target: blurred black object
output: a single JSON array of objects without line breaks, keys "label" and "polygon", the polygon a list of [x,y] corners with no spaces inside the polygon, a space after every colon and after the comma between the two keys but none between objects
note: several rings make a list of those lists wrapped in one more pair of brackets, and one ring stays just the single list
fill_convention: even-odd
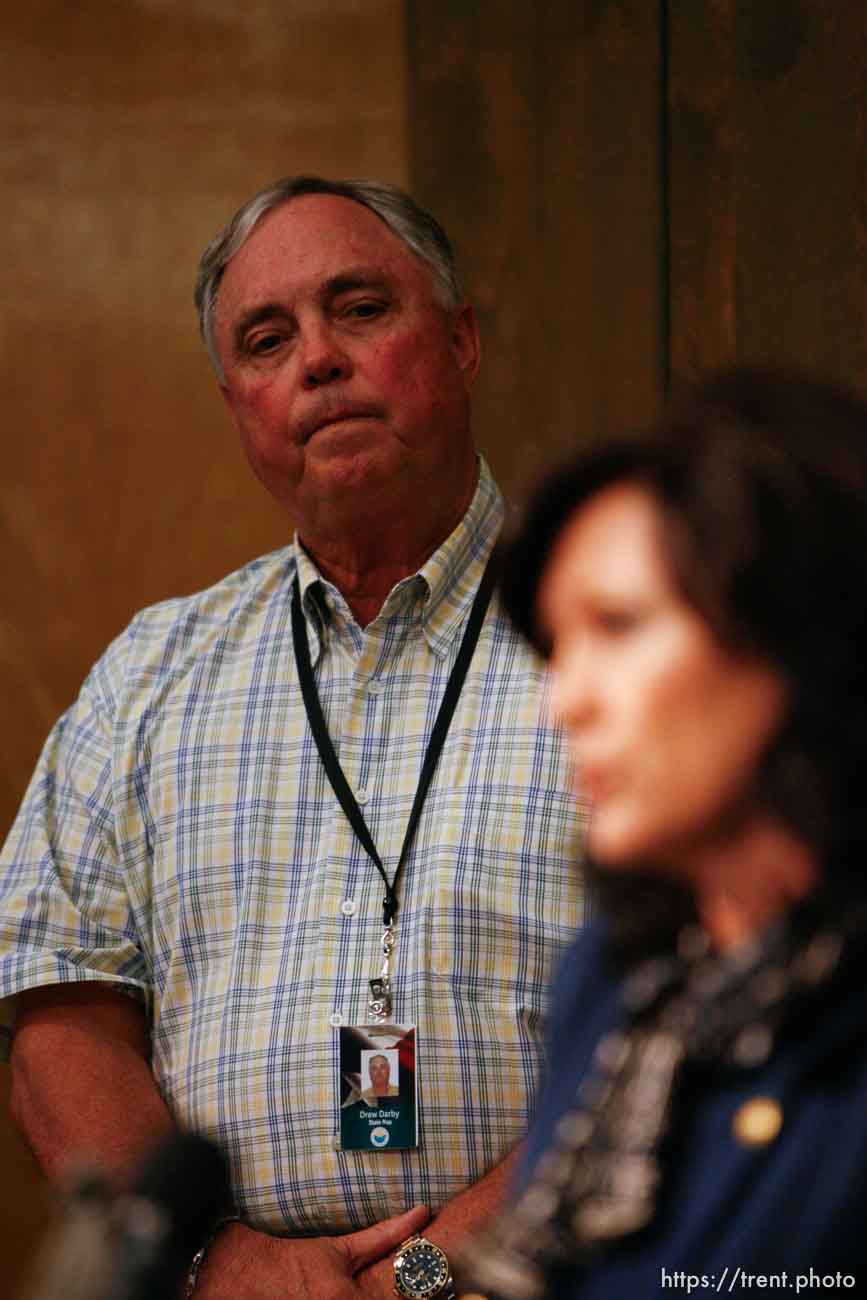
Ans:
[{"label": "blurred black object", "polygon": [[229,1209],[230,1199],[227,1171],[221,1152],[209,1141],[191,1134],[176,1135],[157,1149],[142,1167],[129,1192],[115,1197],[104,1179],[96,1173],[82,1176],[73,1188],[66,1215],[37,1262],[26,1300],[174,1300],[194,1255]]}]

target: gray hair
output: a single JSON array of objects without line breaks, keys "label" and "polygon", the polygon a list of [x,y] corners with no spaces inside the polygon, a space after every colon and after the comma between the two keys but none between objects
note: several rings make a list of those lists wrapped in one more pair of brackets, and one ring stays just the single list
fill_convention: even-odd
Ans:
[{"label": "gray hair", "polygon": [[333,181],[313,175],[282,178],[262,190],[241,207],[226,226],[205,249],[198,267],[194,298],[198,314],[200,331],[218,378],[223,381],[224,375],[217,351],[214,334],[215,314],[220,284],[227,265],[248,239],[256,226],[265,215],[293,199],[310,194],[327,194],[352,200],[371,210],[432,271],[434,292],[446,310],[453,310],[463,299],[463,290],[457,273],[452,245],[439,223],[407,194],[396,186],[365,179]]}]

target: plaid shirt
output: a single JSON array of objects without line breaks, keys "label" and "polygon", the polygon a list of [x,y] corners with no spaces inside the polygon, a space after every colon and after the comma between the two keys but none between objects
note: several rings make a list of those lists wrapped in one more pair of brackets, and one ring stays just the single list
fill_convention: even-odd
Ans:
[{"label": "plaid shirt", "polygon": [[367,983],[380,964],[382,881],[339,808],[315,748],[297,682],[290,619],[291,587],[297,571],[318,689],[331,737],[389,875],[393,877],[431,728],[485,563],[502,522],[503,503],[483,461],[476,495],[464,520],[417,574],[395,585],[380,614],[364,631],[297,543],[257,560],[202,594],[163,603],[141,613],[94,667],[76,703],[50,735],[0,863],[0,996],[59,981],[106,980],[145,998],[152,1023],[154,1078],[178,1122],[214,1138],[229,1156],[239,1212],[253,1225],[280,1234],[332,1233],[357,1228],[423,1201],[434,1210],[496,1164],[525,1132],[540,1067],[541,1023],[551,962],[582,917],[578,857],[581,822],[560,738],[542,719],[543,670],[492,600],[400,884],[394,964],[395,1020],[418,1024],[420,1147],[410,1152],[342,1152],[337,1149],[337,1024],[366,1022]]}]

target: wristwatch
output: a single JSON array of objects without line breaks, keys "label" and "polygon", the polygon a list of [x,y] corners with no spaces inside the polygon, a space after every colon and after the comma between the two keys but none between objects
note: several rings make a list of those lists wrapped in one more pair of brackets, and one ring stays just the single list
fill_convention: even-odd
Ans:
[{"label": "wristwatch", "polygon": [[416,1234],[404,1241],[398,1249],[393,1262],[396,1295],[412,1300],[457,1300],[448,1258],[440,1248],[423,1236]]}]

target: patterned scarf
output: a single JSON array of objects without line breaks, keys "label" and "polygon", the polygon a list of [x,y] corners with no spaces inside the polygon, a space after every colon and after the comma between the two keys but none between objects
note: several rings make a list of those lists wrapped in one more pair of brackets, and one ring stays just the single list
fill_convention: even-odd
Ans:
[{"label": "patterned scarf", "polygon": [[558,1285],[590,1268],[604,1246],[636,1232],[653,1219],[662,1172],[658,1148],[669,1127],[678,1080],[685,1062],[715,1062],[758,1067],[771,1057],[780,1028],[835,977],[861,947],[867,928],[867,903],[831,904],[817,894],[794,908],[762,938],[724,954],[712,951],[705,932],[694,921],[681,926],[666,950],[634,963],[621,984],[625,1026],[606,1035],[597,1045],[590,1070],[579,1085],[573,1106],[561,1117],[549,1148],[543,1153],[521,1195],[484,1236],[464,1250],[456,1270],[461,1294],[479,1300],[538,1300],[561,1293]]}]

